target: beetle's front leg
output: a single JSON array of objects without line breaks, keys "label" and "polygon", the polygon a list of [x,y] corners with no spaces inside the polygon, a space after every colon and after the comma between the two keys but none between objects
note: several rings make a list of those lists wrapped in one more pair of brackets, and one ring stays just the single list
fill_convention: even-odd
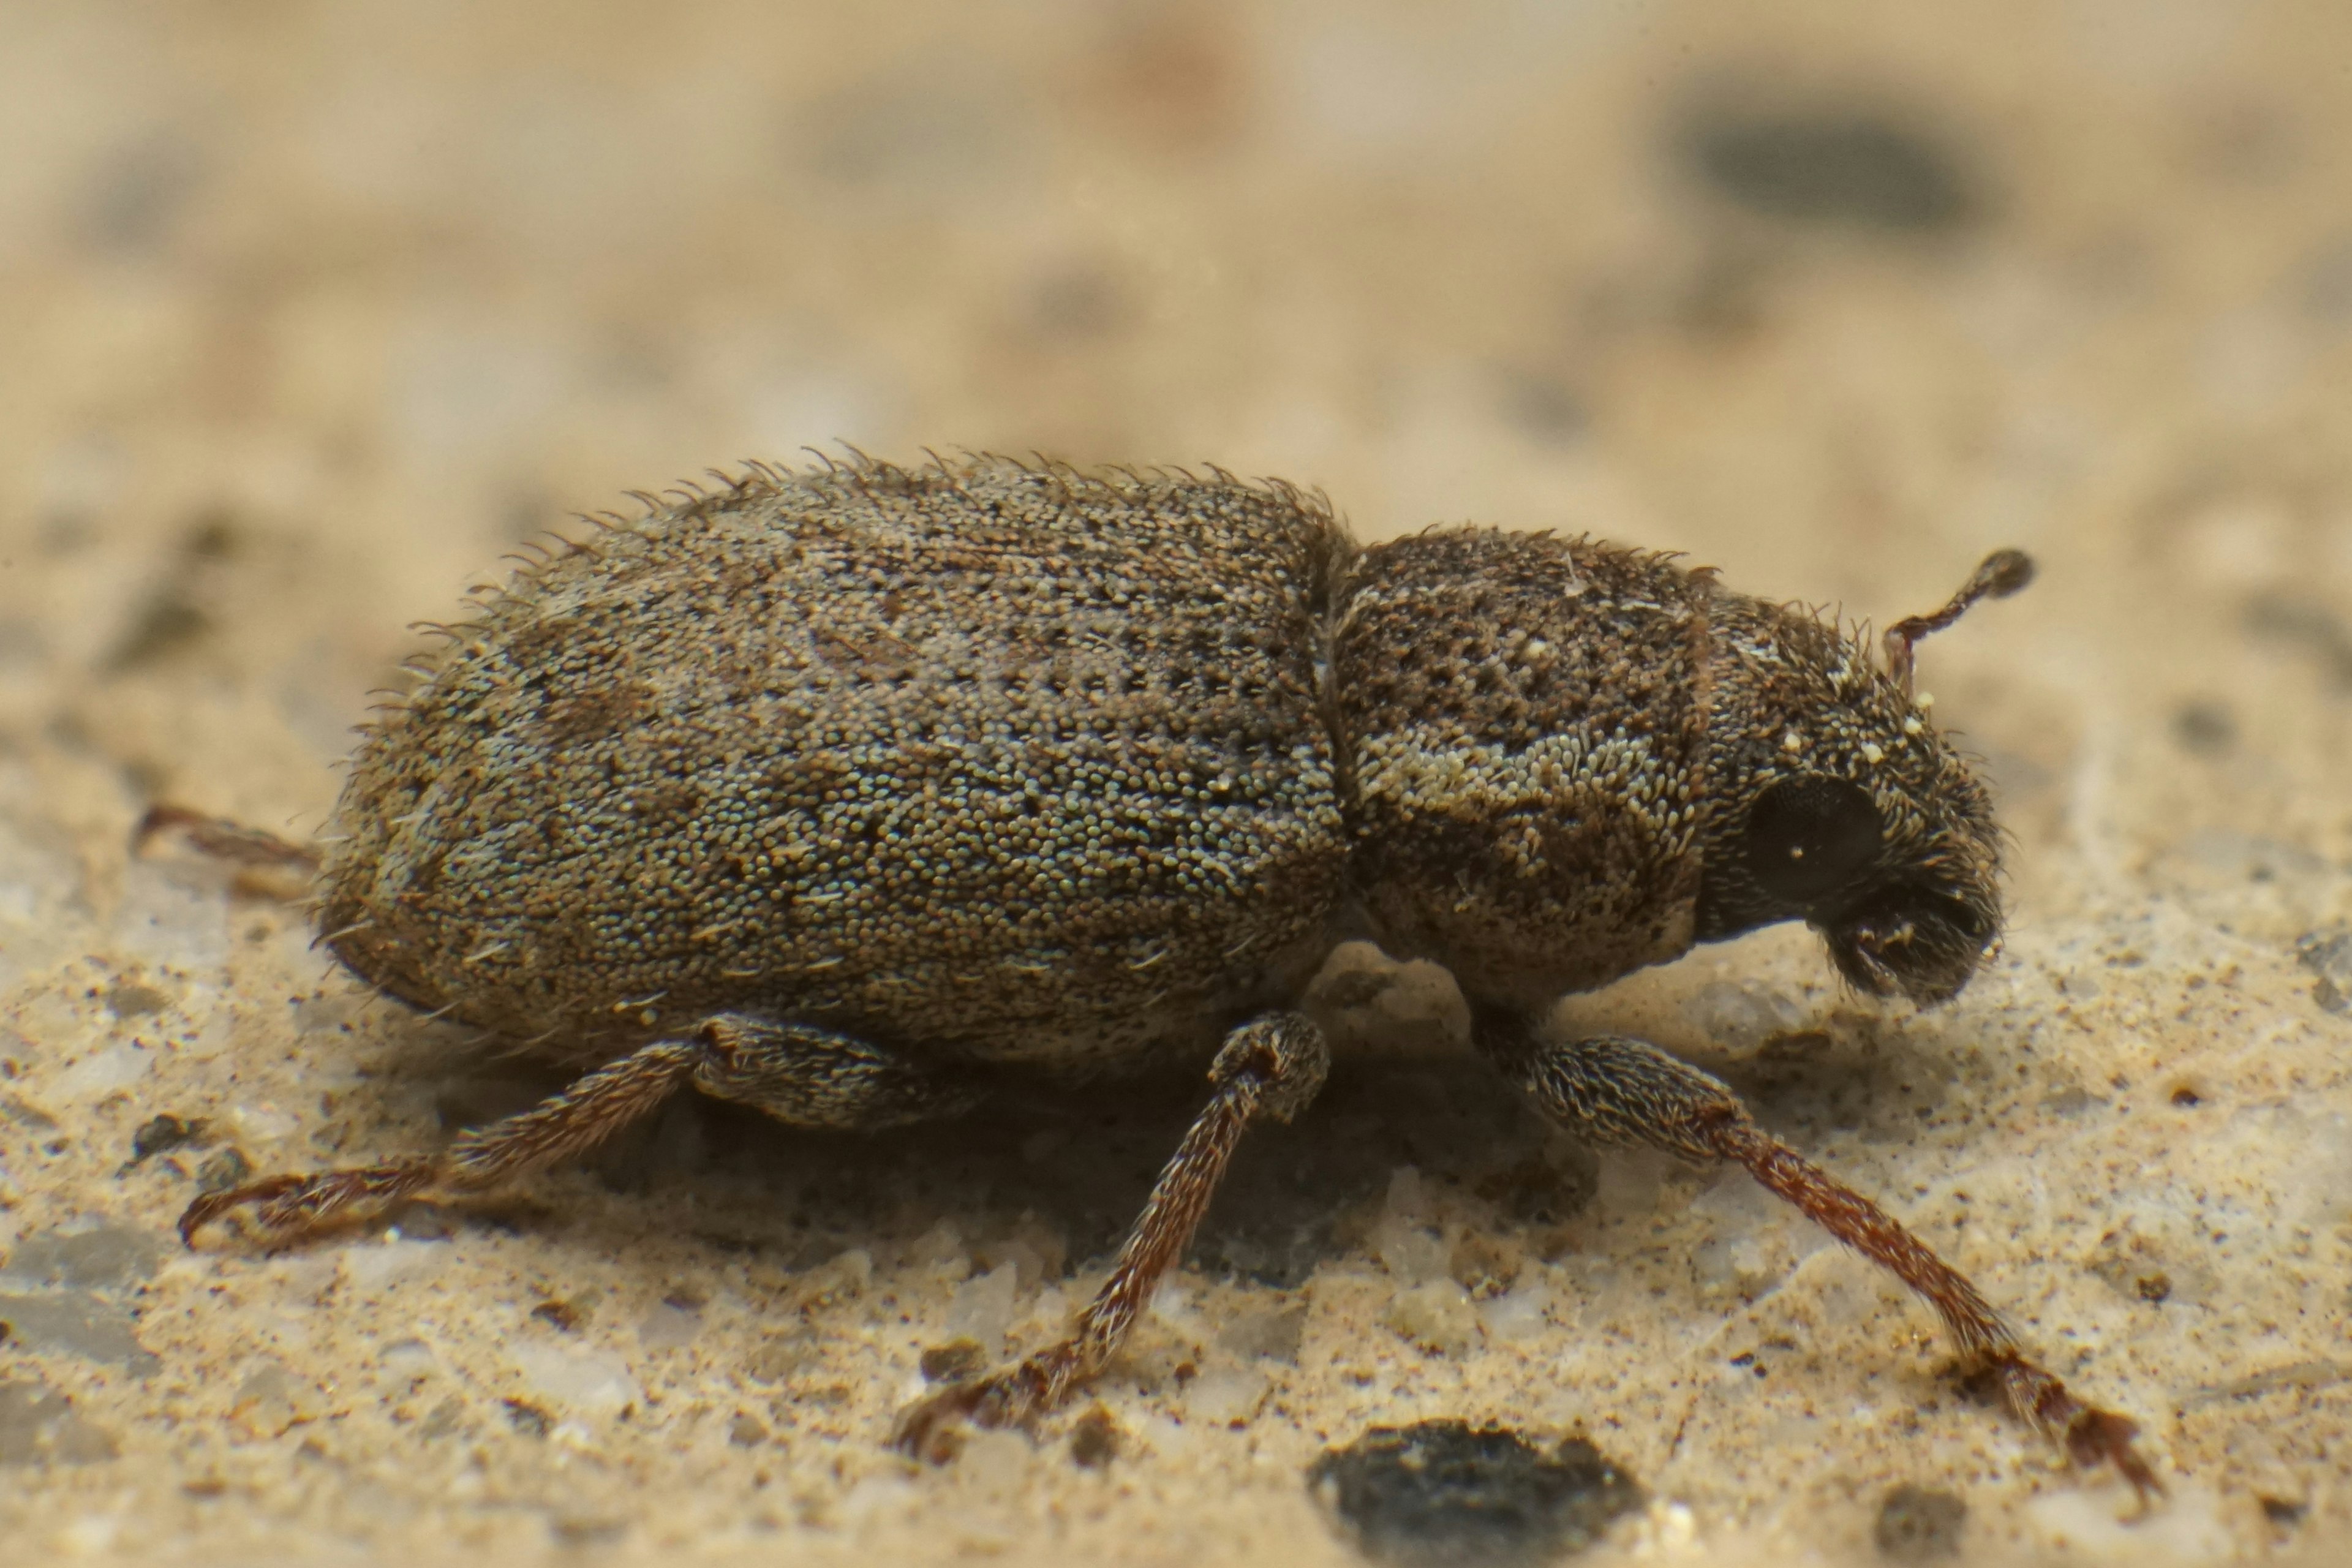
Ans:
[{"label": "beetle's front leg", "polygon": [[1884,1210],[1759,1128],[1726,1084],[1637,1038],[1604,1036],[1567,1042],[1540,1042],[1528,1025],[1517,1019],[1482,1016],[1477,1032],[1481,1047],[1523,1086],[1549,1116],[1603,1143],[1643,1142],[1695,1161],[1730,1160],[1843,1242],[1891,1271],[1937,1312],[1964,1356],[1991,1379],[2016,1416],[2059,1439],[2078,1465],[2111,1461],[2143,1498],[2164,1489],[2153,1470],[2132,1445],[2137,1426],[2127,1417],[2082,1404],[2053,1373],[2028,1357],[2006,1324],[1974,1285]]},{"label": "beetle's front leg", "polygon": [[1144,1305],[1189,1245],[1246,1126],[1264,1116],[1286,1122],[1313,1100],[1328,1070],[1328,1046],[1318,1027],[1301,1015],[1281,1014],[1260,1018],[1228,1036],[1210,1071],[1213,1096],[1163,1170],[1104,1284],[1062,1341],[996,1373],[942,1390],[911,1407],[901,1416],[891,1441],[905,1452],[939,1462],[953,1455],[958,1421],[990,1426],[1021,1426],[1055,1407],[1102,1370],[1121,1345]]}]

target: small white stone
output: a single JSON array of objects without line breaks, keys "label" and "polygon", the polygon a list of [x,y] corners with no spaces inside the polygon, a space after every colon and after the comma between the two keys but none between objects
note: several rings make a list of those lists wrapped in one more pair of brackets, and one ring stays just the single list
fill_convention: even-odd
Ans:
[{"label": "small white stone", "polygon": [[577,1419],[568,1419],[557,1424],[548,1434],[549,1441],[558,1447],[574,1452],[591,1452],[595,1447],[595,1436],[590,1428]]},{"label": "small white stone", "polygon": [[958,1227],[951,1219],[942,1218],[912,1243],[908,1250],[910,1259],[961,1278],[970,1270],[970,1255]]},{"label": "small white stone", "polygon": [[1385,1212],[1403,1219],[1419,1220],[1427,1215],[1429,1205],[1425,1184],[1416,1167],[1409,1164],[1394,1168],[1391,1173],[1385,1200]]},{"label": "small white stone", "polygon": [[430,1345],[421,1339],[411,1337],[386,1343],[379,1353],[379,1362],[386,1373],[397,1377],[419,1378],[430,1375],[436,1364],[436,1358]]},{"label": "small white stone", "polygon": [[675,1305],[666,1300],[656,1303],[638,1324],[637,1331],[641,1346],[649,1351],[665,1351],[681,1348],[692,1342],[701,1331],[703,1318],[700,1311]]},{"label": "small white stone", "polygon": [[1769,1037],[1801,1028],[1807,1016],[1780,993],[1768,986],[1713,979],[1702,986],[1682,1005],[1683,1016],[1712,1045],[1745,1054],[1760,1047]]},{"label": "small white stone", "polygon": [[1071,1311],[1070,1299],[1059,1286],[1050,1284],[1042,1288],[1031,1301],[1021,1321],[1050,1331],[1058,1331],[1066,1327]]},{"label": "small white stone", "polygon": [[1370,1238],[1370,1247],[1391,1276],[1406,1286],[1442,1276],[1447,1264],[1447,1248],[1441,1234],[1428,1224],[1430,1206],[1425,1184],[1415,1168],[1407,1164],[1392,1171],[1385,1204]]},{"label": "small white stone", "polygon": [[277,1436],[294,1426],[318,1420],[327,1408],[318,1385],[294,1373],[280,1362],[266,1359],[254,1365],[234,1393],[230,1414],[236,1425],[250,1436],[266,1437]]},{"label": "small white stone", "polygon": [[1696,1544],[1697,1533],[1695,1513],[1685,1503],[1659,1500],[1653,1502],[1643,1520],[1641,1536],[1636,1544],[1636,1555],[1680,1555],[1691,1551]]},{"label": "small white stone", "polygon": [[231,1106],[228,1115],[243,1140],[265,1143],[280,1142],[293,1133],[299,1125],[295,1119],[268,1101]]},{"label": "small white stone", "polygon": [[1540,1273],[1531,1269],[1510,1290],[1477,1305],[1476,1311],[1488,1337],[1499,1342],[1516,1342],[1539,1334],[1548,1325],[1548,1310],[1551,1299],[1550,1288]]},{"label": "small white stone", "polygon": [[373,1294],[405,1280],[415,1279],[437,1270],[451,1254],[447,1243],[405,1240],[394,1234],[379,1244],[352,1247],[340,1255],[341,1273],[345,1283],[357,1293]]},{"label": "small white stone", "polygon": [[2073,1487],[2054,1489],[2025,1504],[2024,1512],[2045,1545],[2063,1552],[2069,1561],[2132,1565],[2138,1568],[2232,1561],[2239,1555],[2212,1489],[2191,1483],[2177,1486],[2162,1508],[2141,1518],[2119,1482],[2096,1488]]},{"label": "small white stone", "polygon": [[1459,1356],[1466,1353],[1478,1340],[1479,1319],[1465,1292],[1450,1279],[1434,1279],[1402,1290],[1392,1297],[1383,1314],[1383,1322],[1394,1331],[1426,1351],[1442,1355]]},{"label": "small white stone", "polygon": [[1207,1327],[1191,1293],[1181,1279],[1171,1276],[1162,1282],[1154,1292],[1148,1305],[1149,1315],[1155,1321],[1166,1325],[1182,1336],[1195,1339],[1206,1337]]},{"label": "small white stone", "polygon": [[225,965],[228,947],[226,923],[229,904],[217,889],[183,884],[154,862],[134,861],[124,870],[121,902],[115,923],[114,940],[122,950],[151,966],[208,973]]},{"label": "small white stone", "polygon": [[615,1411],[641,1402],[642,1393],[623,1359],[611,1352],[591,1349],[576,1351],[528,1340],[512,1344],[509,1354],[525,1382],[534,1392],[567,1406],[588,1412]]},{"label": "small white stone", "polygon": [[1008,1261],[983,1274],[973,1276],[956,1288],[947,1316],[946,1331],[950,1339],[971,1339],[991,1348],[1001,1344],[1011,1325],[1018,1281],[1017,1266]]},{"label": "small white stone", "polygon": [[60,1100],[74,1103],[92,1101],[128,1088],[145,1077],[152,1063],[149,1054],[127,1043],[106,1046],[83,1057],[58,1079],[53,1090]]},{"label": "small white stone", "polygon": [[855,1483],[839,1500],[835,1515],[843,1526],[854,1528],[878,1515],[900,1512],[917,1497],[916,1488],[899,1474],[886,1471],[866,1475]]},{"label": "small white stone", "polygon": [[1216,1368],[1197,1378],[1185,1392],[1185,1411],[1191,1417],[1212,1425],[1225,1426],[1250,1419],[1267,1393],[1270,1382],[1265,1373],[1254,1366]]},{"label": "small white stone", "polygon": [[874,1267],[871,1254],[863,1248],[849,1248],[803,1273],[795,1283],[802,1306],[817,1307],[860,1296],[871,1283]]},{"label": "small white stone", "polygon": [[121,1515],[87,1515],[62,1528],[55,1537],[60,1552],[72,1556],[96,1556],[110,1552],[124,1521]]}]

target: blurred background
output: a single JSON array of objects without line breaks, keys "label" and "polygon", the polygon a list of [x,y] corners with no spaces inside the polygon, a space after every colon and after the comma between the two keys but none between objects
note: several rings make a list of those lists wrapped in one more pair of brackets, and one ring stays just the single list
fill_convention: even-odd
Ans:
[{"label": "blurred background", "polygon": [[[2034,650],[2002,696],[2026,741],[2081,731],[2154,679],[2194,767],[2248,728],[2228,689],[2285,682],[2308,698],[2351,686],[2352,341],[2352,18],[2336,5],[2095,0],[1947,6],[1476,0],[1453,5],[1037,0],[1027,4],[219,4],[8,6],[0,101],[0,736],[59,718],[147,783],[270,820],[327,805],[316,765],[340,754],[361,693],[516,542],[716,465],[848,444],[899,460],[966,446],[1100,462],[1214,463],[1322,487],[1368,538],[1447,520],[1580,530],[1690,552],[1755,592],[1838,602],[1881,623],[1938,599],[1991,543],[2038,548],[2053,571],[2033,597],[1936,648],[1927,680],[1951,687],[2005,638]],[[2167,595],[2160,628],[2122,612]]]},{"label": "blurred background", "polygon": [[[2017,842],[2011,955],[1954,1010],[1922,1022],[1847,1011],[1801,931],[1723,960],[1671,1044],[1743,1051],[1797,1016],[1834,1047],[1795,1090],[1750,1073],[1769,1117],[1875,1192],[1916,1195],[2011,1159],[2019,1225],[1962,1258],[2106,1352],[2093,1373],[2197,1475],[2169,1541],[2263,1542],[2341,1492],[2343,1257],[2352,1183],[2342,1041],[2352,950],[2352,8],[2323,0],[1982,0],[1971,5],[1677,0],[896,0],[889,5],[0,1],[0,967],[4,1237],[112,1220],[110,1237],[160,1237],[190,1175],[120,1165],[151,1111],[203,1112],[269,1162],[412,1147],[432,1120],[431,1072],[392,1068],[419,1026],[352,1007],[286,914],[173,888],[126,858],[128,828],[156,797],[301,835],[325,821],[352,726],[415,640],[525,541],[717,466],[855,447],[900,462],[964,447],[1275,475],[1325,490],[1364,539],[1465,519],[1684,550],[1740,588],[1885,621],[1937,604],[1994,545],[2035,551],[2042,582],[1927,646],[1920,678],[1990,770]],[[15,1355],[148,1463],[131,1524],[107,1465],[83,1469],[60,1550],[180,1543],[238,1464],[310,1498],[256,1510],[382,1542],[413,1507],[478,1544],[492,1504],[536,1488],[651,1548],[790,1511],[723,1428],[766,1306],[709,1331],[696,1377],[667,1371],[671,1427],[598,1430],[648,1492],[626,1499],[478,1398],[490,1491],[422,1464],[357,1298],[375,1287],[329,1253],[278,1262],[207,1254],[141,1283],[139,1339],[171,1369],[147,1386],[65,1352]],[[1744,1520],[1861,1547],[1881,1488],[1913,1472],[2058,1500],[2037,1537],[2144,1550],[1973,1407],[1934,1416],[1935,1464],[1797,1378],[1714,1403],[1727,1309],[1681,1261],[1709,1219],[1688,1190],[1565,1254],[1539,1367],[1490,1347],[1424,1402],[1581,1421],[1604,1395],[1630,1413],[1610,1443],[1706,1533]],[[646,1248],[703,1292],[742,1265],[627,1197],[581,1230],[473,1231],[434,1310],[503,1325],[437,1342],[491,1395],[540,1278],[665,1296]],[[1349,1369],[1382,1334],[1344,1321],[1363,1248],[1338,1247],[1334,1308],[1268,1422],[1262,1517],[1323,1552],[1297,1478],[1313,1447],[1409,1397]],[[775,1423],[835,1421],[841,1442],[795,1448],[802,1523],[847,1516],[849,1477],[890,1478],[876,1441],[917,1350],[902,1314],[828,1363],[845,1407],[779,1400]],[[329,1394],[353,1471],[307,1468],[310,1427],[224,1438],[230,1384],[262,1344]],[[907,1237],[993,1179],[923,1181],[923,1136],[842,1168],[859,1202],[900,1191]],[[1774,1342],[1830,1346],[1806,1377],[1875,1377],[1908,1319],[1883,1300]],[[1053,1504],[1119,1551],[1188,1550],[1121,1523],[1061,1465]],[[893,1300],[946,1300],[919,1240],[875,1244]],[[1290,1146],[1379,1166],[1405,1157],[1332,1122]],[[2140,1199],[2167,1205],[2161,1272],[2121,1219]],[[866,1211],[811,1204],[833,1246],[867,1246]],[[1936,1409],[1932,1341],[1917,1338],[1905,1409]],[[1125,1152],[1124,1204],[1169,1143],[1163,1129]],[[2192,1137],[2197,1105],[2241,1107],[2233,1142]],[[1631,1258],[1672,1285],[1589,1288]],[[687,1469],[662,1445],[715,1409]],[[29,1489],[0,1521],[68,1517]],[[1720,994],[1769,1025],[1727,1034]],[[660,1189],[688,1214],[707,1175]]]}]

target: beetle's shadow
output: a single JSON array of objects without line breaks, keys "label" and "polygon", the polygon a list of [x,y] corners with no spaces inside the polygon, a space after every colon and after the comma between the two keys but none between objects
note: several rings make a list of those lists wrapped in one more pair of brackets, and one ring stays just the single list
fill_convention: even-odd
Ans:
[{"label": "beetle's shadow", "polygon": [[[1031,1215],[1063,1237],[1072,1267],[1105,1264],[1141,1210],[1152,1184],[1207,1099],[1203,1079],[1189,1074],[1008,1096],[957,1121],[858,1135],[785,1128],[751,1110],[691,1096],[594,1162],[607,1185],[653,1197],[690,1183],[698,1199],[696,1235],[728,1250],[755,1250],[803,1267],[848,1247],[905,1244],[945,1219],[967,1240],[1006,1234]],[[1194,1267],[1282,1289],[1300,1285],[1318,1264],[1360,1245],[1346,1219],[1381,1200],[1398,1167],[1414,1165],[1431,1181],[1479,1188],[1539,1163],[1549,1130],[1517,1090],[1467,1052],[1434,1050],[1421,1055],[1345,1058],[1336,1063],[1323,1094],[1293,1124],[1259,1123],[1246,1133],[1188,1256]]]},{"label": "beetle's shadow", "polygon": [[[1141,1210],[1152,1184],[1208,1099],[1204,1071],[1193,1069],[1074,1086],[1011,1088],[959,1120],[857,1135],[789,1128],[751,1109],[684,1092],[650,1121],[622,1132],[587,1163],[606,1187],[648,1204],[651,1221],[730,1253],[751,1252],[800,1268],[851,1247],[899,1251],[945,1221],[967,1245],[1008,1237],[1030,1216],[1059,1238],[1071,1268],[1104,1265]],[[1393,970],[1374,966],[1352,991],[1344,973],[1324,990],[1336,1050],[1325,1089],[1295,1122],[1256,1124],[1245,1135],[1187,1258],[1193,1267],[1286,1289],[1301,1284],[1319,1262],[1363,1250],[1376,1209],[1399,1166],[1489,1204],[1487,1223],[1556,1226],[1572,1219],[1593,1193],[1594,1157],[1552,1130],[1513,1085],[1460,1040],[1466,1019],[1449,1016],[1450,984],[1423,975],[1398,992]],[[1755,1050],[1688,1052],[1689,1060],[1726,1079],[1768,1128],[1805,1146],[1837,1130],[1880,1139],[1906,1137],[1945,1092],[1952,1072],[1869,1014],[1840,1012],[1825,1028],[1774,1036]],[[478,1124],[523,1109],[562,1082],[461,1074],[436,1092],[445,1124]],[[1402,1004],[1383,1018],[1368,1011],[1383,994]],[[406,1071],[432,1070],[412,1057]]]}]

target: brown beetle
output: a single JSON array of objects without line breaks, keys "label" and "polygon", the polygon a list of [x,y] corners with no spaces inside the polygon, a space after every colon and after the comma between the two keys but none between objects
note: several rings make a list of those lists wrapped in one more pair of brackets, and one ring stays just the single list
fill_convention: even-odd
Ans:
[{"label": "brown beetle", "polygon": [[[380,993],[578,1064],[584,1075],[538,1109],[467,1133],[437,1158],[268,1180],[198,1199],[181,1222],[186,1237],[236,1210],[282,1236],[364,1204],[488,1188],[588,1147],[687,1085],[805,1127],[873,1128],[951,1114],[1025,1077],[1105,1079],[1171,1057],[1207,1063],[1211,1100],[1161,1174],[1108,1281],[1063,1342],[910,1410],[897,1440],[937,1454],[956,1421],[1026,1422],[1098,1372],[1188,1243],[1246,1125],[1303,1110],[1326,1075],[1326,1045],[1297,998],[1341,936],[1444,964],[1471,1002],[1475,1044],[1550,1117],[1589,1137],[1734,1163],[1922,1295],[2016,1414],[2153,1490],[2129,1419],[2084,1405],[2028,1355],[1977,1289],[1885,1212],[1758,1128],[1723,1083],[1635,1038],[1547,1039],[1535,1026],[1555,999],[1772,921],[1811,922],[1853,988],[1934,1005],[1959,991],[1998,943],[2000,837],[1985,791],[1912,699],[1911,644],[2032,575],[2022,554],[1997,552],[1944,610],[1892,626],[1883,659],[1816,615],[1735,593],[1669,559],[1586,541],[1461,527],[1358,549],[1318,497],[1225,476],[1078,472],[981,458],[908,470],[871,462],[795,474],[758,467],[721,489],[661,503],[523,575],[425,661],[420,686],[360,746],[320,871],[322,941]],[[198,823],[215,848],[251,856],[270,847]]]}]

